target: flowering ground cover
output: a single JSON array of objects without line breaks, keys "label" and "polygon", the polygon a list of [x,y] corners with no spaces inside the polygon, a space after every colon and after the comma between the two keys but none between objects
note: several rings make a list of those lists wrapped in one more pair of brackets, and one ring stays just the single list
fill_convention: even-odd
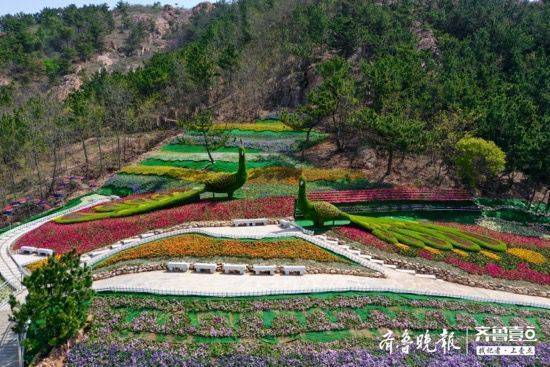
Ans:
[{"label": "flowering ground cover", "polygon": [[404,200],[409,201],[469,201],[474,200],[467,191],[460,189],[434,189],[407,187],[394,187],[392,188],[360,190],[347,190],[320,192],[312,192],[307,196],[312,200],[320,200],[327,201],[334,204],[349,203],[358,203],[368,201],[400,201]]},{"label": "flowering ground cover", "polygon": [[272,197],[263,199],[223,201],[206,200],[173,208],[165,209],[130,217],[103,219],[89,222],[70,224],[60,224],[53,222],[49,222],[28,233],[20,238],[16,244],[15,248],[25,245],[54,249],[58,253],[64,253],[75,247],[80,254],[150,230],[168,227],[191,221],[230,220],[236,218],[287,217],[292,215],[294,198],[290,197]]},{"label": "flowering ground cover", "polygon": [[[152,366],[159,361],[177,366],[217,365],[222,366],[336,366],[380,366],[380,362],[387,366],[429,365],[422,362],[454,362],[453,366],[478,366],[482,362],[465,356],[466,328],[473,334],[475,325],[495,325],[533,327],[539,341],[544,342],[550,335],[549,311],[542,309],[406,295],[375,293],[346,292],[291,296],[228,298],[172,297],[140,295],[100,294],[94,299],[91,309],[93,320],[91,328],[85,338],[70,351],[67,362],[71,366],[89,366],[126,365],[130,361],[141,366]],[[398,353],[390,356],[377,347],[387,330],[392,330],[397,341],[405,329],[413,336],[428,333],[432,338],[432,346],[441,352],[430,355],[423,354],[413,346],[410,354]],[[454,343],[462,349],[450,354],[443,352],[436,342],[443,328],[454,332]],[[520,359],[518,366],[543,366],[545,344],[537,343],[538,359]]]},{"label": "flowering ground cover", "polygon": [[343,258],[301,239],[296,238],[251,240],[218,239],[206,236],[194,234],[189,234],[169,238],[149,243],[120,252],[102,262],[99,266],[107,266],[118,262],[137,259],[172,258],[189,256],[196,257],[230,256],[235,257],[269,259],[300,259],[313,260],[321,262],[347,262]]},{"label": "flowering ground cover", "polygon": [[339,227],[334,230],[336,234],[360,243],[366,246],[372,246],[380,250],[390,253],[396,253],[414,258],[419,257],[435,261],[441,261],[458,268],[469,273],[511,280],[521,280],[539,284],[550,285],[550,264],[548,260],[550,255],[549,241],[538,238],[532,238],[516,235],[498,233],[478,226],[452,224],[452,226],[472,232],[495,237],[507,243],[508,247],[506,251],[497,253],[487,250],[483,250],[475,253],[463,251],[443,251],[427,248],[416,248],[402,244],[390,244],[380,240],[373,235],[361,229],[350,226]]}]

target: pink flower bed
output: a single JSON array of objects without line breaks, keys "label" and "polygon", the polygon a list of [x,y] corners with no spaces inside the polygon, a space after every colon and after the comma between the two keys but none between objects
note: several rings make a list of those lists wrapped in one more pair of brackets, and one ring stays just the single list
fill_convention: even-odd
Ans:
[{"label": "pink flower bed", "polygon": [[510,233],[506,233],[495,231],[476,225],[468,225],[456,223],[446,222],[442,222],[437,224],[439,224],[447,226],[488,236],[501,240],[508,244],[529,247],[550,248],[550,240],[534,237],[524,236]]},{"label": "pink flower bed", "polygon": [[52,249],[59,253],[64,253],[75,247],[80,254],[154,229],[164,228],[191,221],[229,220],[239,218],[276,217],[287,217],[293,214],[294,197],[272,197],[253,200],[238,200],[222,202],[218,201],[205,201],[131,217],[107,219],[71,224],[60,224],[53,222],[49,222],[23,236],[16,244],[15,249],[25,245]]},{"label": "pink flower bed", "polygon": [[381,250],[388,251],[393,251],[391,245],[377,238],[377,237],[366,231],[355,227],[349,226],[340,226],[342,227],[335,228],[334,231],[339,234],[354,241],[358,242],[367,246],[373,246]]},{"label": "pink flower bed", "polygon": [[355,203],[371,201],[413,200],[432,201],[469,201],[473,199],[467,191],[459,189],[432,189],[404,187],[395,187],[397,188],[381,189],[349,190],[314,192],[309,194],[310,199],[315,200],[322,200],[334,203]]},{"label": "pink flower bed", "polygon": [[[496,278],[527,281],[539,284],[550,285],[550,275],[531,269],[527,263],[518,263],[515,269],[506,269],[492,261],[485,264],[479,264],[457,257],[451,252],[443,252],[437,255],[423,249],[416,252],[416,256],[435,261],[441,261],[460,269],[471,274],[486,275]],[[388,244],[380,240],[365,230],[349,226],[344,226],[335,229],[335,232],[345,237],[368,246],[373,246],[381,250],[389,252],[398,252],[396,247]],[[526,243],[532,238],[516,235],[510,235],[488,230],[478,226],[472,226],[444,223],[454,227],[499,238],[509,243]]]}]

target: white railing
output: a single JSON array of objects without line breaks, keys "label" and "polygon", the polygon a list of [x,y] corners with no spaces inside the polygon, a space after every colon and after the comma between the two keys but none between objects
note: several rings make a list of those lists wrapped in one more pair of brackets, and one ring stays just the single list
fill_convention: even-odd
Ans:
[{"label": "white railing", "polygon": [[164,295],[195,296],[229,297],[252,296],[262,296],[288,294],[319,293],[330,292],[346,292],[350,291],[371,292],[386,292],[411,294],[464,299],[474,301],[497,303],[510,304],[550,309],[550,302],[546,303],[525,301],[516,301],[469,295],[459,295],[441,292],[437,292],[426,290],[415,290],[387,287],[350,286],[346,287],[317,287],[313,288],[289,290],[283,289],[254,290],[246,291],[211,291],[189,290],[170,290],[142,287],[114,286],[106,286],[96,287],[92,287],[98,292],[115,292],[144,293]]},{"label": "white railing", "polygon": [[201,234],[218,238],[243,239],[243,238],[250,239],[276,238],[295,237],[300,238],[328,250],[345,257],[359,264],[372,270],[384,273],[384,267],[374,264],[368,260],[350,253],[345,249],[338,245],[331,244],[310,235],[300,232],[272,233],[257,235],[247,235],[219,234],[204,228],[187,228],[164,233],[156,235],[137,241],[122,245],[108,252],[94,257],[87,261],[87,265],[94,265],[122,251],[148,243],[162,239],[185,234]]}]

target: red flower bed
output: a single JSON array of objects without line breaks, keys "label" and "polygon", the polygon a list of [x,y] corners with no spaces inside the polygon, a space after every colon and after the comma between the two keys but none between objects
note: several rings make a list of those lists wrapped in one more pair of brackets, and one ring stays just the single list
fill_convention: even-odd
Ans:
[{"label": "red flower bed", "polygon": [[509,233],[500,232],[491,230],[481,226],[475,225],[468,225],[456,223],[447,222],[443,222],[439,224],[459,229],[466,231],[477,233],[501,240],[508,244],[518,245],[520,246],[529,247],[550,248],[550,240],[534,237],[525,236]]},{"label": "red flower bed", "polygon": [[335,228],[334,232],[352,240],[358,242],[367,246],[373,246],[381,250],[388,251],[392,252],[392,245],[389,244],[377,238],[377,237],[366,231],[355,227],[349,226],[340,226],[342,227]]},{"label": "red flower bed", "polygon": [[106,219],[74,224],[60,224],[53,222],[49,222],[21,237],[15,247],[18,248],[25,245],[53,249],[58,253],[64,253],[75,247],[80,254],[150,230],[168,227],[191,221],[228,220],[239,218],[278,217],[292,216],[294,200],[292,197],[272,197],[253,200],[213,201],[204,201],[169,209],[161,210],[141,215],[129,217]]},{"label": "red flower bed", "polygon": [[[546,273],[541,272],[531,269],[527,263],[520,263],[513,269],[505,269],[502,266],[490,261],[485,264],[478,264],[468,260],[468,258],[462,258],[454,256],[454,253],[445,251],[437,255],[426,250],[411,249],[407,254],[409,256],[417,256],[434,261],[441,261],[456,267],[471,274],[484,275],[488,275],[492,277],[511,280],[521,280],[546,285],[550,285],[550,275]],[[365,230],[349,226],[344,226],[333,230],[337,233],[349,239],[363,244],[367,246],[373,246],[381,250],[393,253],[397,253],[405,254],[395,246],[385,243]],[[501,239],[508,243],[518,244],[519,243],[530,243],[533,238],[517,235],[513,235],[492,231],[479,226],[469,225],[461,225],[453,223],[444,223],[447,225]],[[541,241],[538,245],[541,247],[547,246],[547,240],[537,239]],[[499,256],[504,256],[507,254],[502,254]]]},{"label": "red flower bed", "polygon": [[459,189],[435,189],[400,187],[383,189],[347,190],[335,191],[313,192],[309,194],[309,198],[313,200],[322,200],[337,204],[340,203],[355,203],[371,201],[392,201],[396,200],[437,201],[471,201],[472,198],[467,191]]}]

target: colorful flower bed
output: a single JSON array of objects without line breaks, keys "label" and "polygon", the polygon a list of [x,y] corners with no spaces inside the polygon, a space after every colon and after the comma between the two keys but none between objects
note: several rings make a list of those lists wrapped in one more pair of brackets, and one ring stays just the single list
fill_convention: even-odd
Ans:
[{"label": "colorful flower bed", "polygon": [[[547,260],[550,253],[550,249],[543,245],[536,250],[526,250],[511,248],[506,252],[497,254],[486,250],[475,253],[470,252],[466,253],[447,251],[428,251],[428,247],[421,249],[401,244],[397,245],[389,244],[380,240],[373,235],[359,228],[347,226],[334,229],[337,234],[367,246],[371,246],[390,253],[397,253],[411,257],[419,256],[429,260],[445,262],[469,273],[481,275],[487,275],[497,278],[512,280],[522,280],[545,285],[550,285],[550,265]],[[453,227],[485,235],[494,236],[495,232],[487,233],[487,229],[475,226],[453,225]],[[517,235],[500,236],[501,240],[513,240],[513,244],[520,242],[526,244],[529,240]]]},{"label": "colorful flower bed", "polygon": [[[389,358],[377,348],[386,327],[395,332],[396,340],[405,328],[414,336],[429,329],[434,338],[445,328],[456,333],[455,342],[465,352],[465,329],[481,325],[533,326],[540,341],[549,335],[548,310],[435,298],[428,299],[409,295],[361,293],[347,293],[226,299],[189,297],[165,297],[138,295],[100,295],[94,299],[91,309],[93,317],[92,327],[86,339],[70,351],[68,365],[77,366],[127,365],[130,359],[141,366],[158,365],[155,361],[176,366],[192,365],[251,366],[379,366],[380,361],[392,366],[406,366],[406,357],[422,365],[429,360],[454,362],[453,366],[467,366],[457,362],[458,355],[451,359],[440,356],[423,356],[413,345],[409,358],[398,353]],[[545,345],[537,342],[537,356],[543,357]],[[155,342],[155,340],[167,340],[186,340],[176,344]],[[529,366],[542,366],[539,360],[527,359]],[[362,354],[356,354],[352,360],[341,359],[360,349]],[[319,359],[320,355],[327,352],[332,356]],[[360,356],[369,353],[370,359],[363,360]]]},{"label": "colorful flower bed", "polygon": [[394,187],[394,188],[360,190],[347,190],[319,192],[311,192],[308,196],[310,200],[318,200],[327,201],[334,204],[347,203],[358,203],[368,201],[399,201],[403,200],[412,201],[469,201],[474,200],[467,191],[459,189],[450,189],[446,190],[440,189],[423,189],[408,187]]},{"label": "colorful flower bed", "polygon": [[16,248],[26,245],[53,249],[58,253],[64,253],[75,247],[80,254],[150,230],[168,227],[191,221],[230,220],[236,218],[287,217],[292,215],[294,199],[290,197],[272,197],[262,199],[250,200],[218,201],[210,201],[206,200],[174,208],[160,210],[145,214],[130,217],[105,219],[89,222],[70,224],[60,224],[53,222],[49,222],[26,234],[17,241]]},{"label": "colorful flower bed", "polygon": [[186,257],[184,256],[199,257],[227,256],[236,257],[270,259],[303,259],[324,262],[345,262],[343,259],[323,249],[301,239],[293,238],[283,239],[249,240],[217,239],[201,235],[190,234],[165,239],[145,244],[119,253],[105,260],[99,266],[107,266],[122,261],[140,259]]},{"label": "colorful flower bed", "polygon": [[550,358],[550,343],[538,343],[536,356],[499,357],[495,356],[476,356],[477,343],[472,343],[469,347],[469,353],[452,351],[448,353],[429,353],[414,349],[414,344],[409,356],[398,351],[393,354],[383,354],[372,349],[354,346],[340,347],[328,345],[322,350],[306,343],[298,346],[286,346],[279,354],[271,356],[258,355],[247,352],[251,345],[243,345],[232,354],[212,358],[214,346],[205,346],[200,350],[191,350],[184,346],[151,344],[133,341],[104,343],[98,342],[88,342],[79,344],[70,351],[67,360],[68,367],[101,367],[137,365],[143,367],[164,366],[192,367],[205,366],[222,367],[237,366],[260,367],[286,367],[291,366],[314,367],[332,367],[336,366],[357,367],[378,367],[385,366],[400,367],[415,366],[438,367],[442,366],[465,367],[500,366],[529,367],[544,367]]}]

